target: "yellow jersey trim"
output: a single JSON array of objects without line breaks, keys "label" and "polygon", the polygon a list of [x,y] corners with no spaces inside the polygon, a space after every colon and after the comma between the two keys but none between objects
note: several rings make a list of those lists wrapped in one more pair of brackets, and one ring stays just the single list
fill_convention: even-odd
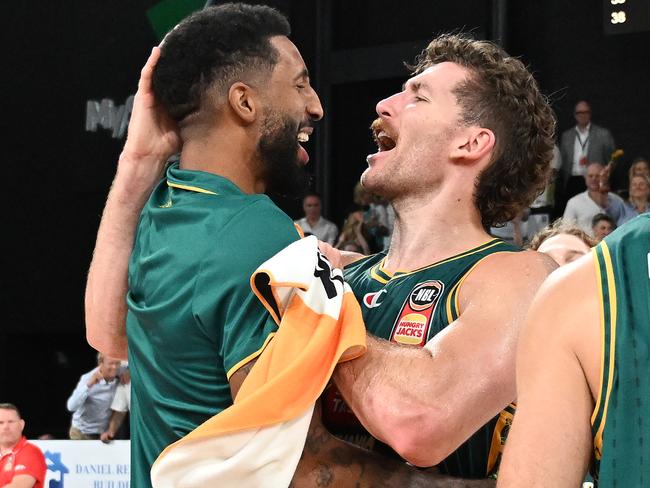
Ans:
[{"label": "yellow jersey trim", "polygon": [[167,185],[170,187],[177,188],[200,193],[215,195],[217,195],[217,193],[198,187],[187,185],[170,182],[171,181],[167,180]]},{"label": "yellow jersey trim", "polygon": [[268,335],[260,349],[252,353],[234,365],[227,373],[227,379],[230,380],[231,376],[239,369],[246,364],[259,356],[263,351],[266,347],[270,341],[275,335],[277,333],[273,332]]},{"label": "yellow jersey trim", "polygon": [[[602,454],[602,436],[606,421],[613,380],[615,364],[616,322],[617,315],[616,292],[616,288],[614,279],[613,266],[610,253],[606,242],[602,241],[602,251],[605,264],[609,299],[610,331],[610,348],[609,361],[608,382],[602,418],[594,441],[595,445]],[[605,318],[603,313],[603,319]]]},{"label": "yellow jersey trim", "polygon": [[[480,245],[469,250],[434,263],[430,265],[424,266],[411,271],[405,272],[397,271],[394,273],[387,272],[383,267],[386,257],[371,269],[371,277],[384,284],[388,283],[391,279],[398,279],[415,273],[451,262],[491,248],[504,242],[498,238],[493,238]],[[391,278],[388,281],[377,274],[376,270],[379,270]]]},{"label": "yellow jersey trim", "polygon": [[601,355],[598,393],[595,406],[591,418],[591,423],[593,426],[600,408],[601,398],[601,393],[604,383],[605,349],[605,314],[603,290],[601,285],[602,279],[598,257],[595,248],[591,248],[596,274],[596,279],[598,291],[600,325],[601,333]]},{"label": "yellow jersey trim", "polygon": [[[447,297],[446,307],[448,323],[450,324],[460,316],[460,310],[459,301],[460,289],[466,279],[475,268],[485,259],[493,255],[504,253],[510,251],[498,251],[485,256],[472,265],[461,277],[451,289]],[[455,307],[456,315],[455,317],[453,313],[451,307],[452,299]],[[490,246],[484,249],[487,249],[494,246]]]},{"label": "yellow jersey trim", "polygon": [[[391,279],[386,279],[379,275],[376,270],[380,267],[381,263],[381,261],[379,264],[372,267],[370,271],[371,277],[377,281],[378,281],[383,284],[387,284],[390,280]],[[383,263],[383,258],[382,261]]]}]

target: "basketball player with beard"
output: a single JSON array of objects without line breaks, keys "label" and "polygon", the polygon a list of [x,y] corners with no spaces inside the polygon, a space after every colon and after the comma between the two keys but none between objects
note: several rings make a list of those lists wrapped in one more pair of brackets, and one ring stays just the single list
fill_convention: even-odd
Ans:
[{"label": "basketball player with beard", "polygon": [[[191,15],[171,32],[160,49],[156,47],[142,71],[127,138],[100,225],[86,290],[87,341],[104,354],[124,358],[128,355],[132,380],[131,441],[131,486],[150,487],[149,468],[162,449],[186,434],[229,405],[276,325],[250,289],[249,277],[260,264],[300,237],[291,220],[263,193],[299,191],[306,178],[303,168],[309,156],[299,143],[307,141],[323,112],[300,53],[288,38],[289,24],[283,16],[268,7],[226,3]],[[292,486],[458,486],[456,481],[417,471],[399,461],[388,460],[335,439],[322,427],[317,409]],[[160,182],[167,158],[180,150],[180,162],[170,166]]]},{"label": "basketball player with beard", "polygon": [[[286,192],[306,181],[302,168],[309,157],[298,141],[309,139],[314,123],[322,117],[321,103],[311,86],[302,57],[287,37],[290,28],[285,18],[270,8],[233,6],[207,9],[185,20],[166,37],[155,71],[151,73],[157,52],[142,74],[151,77],[153,92],[172,120],[159,126],[168,145],[160,148],[159,134],[130,131],[120,161],[116,178],[99,232],[97,248],[89,277],[89,341],[98,349],[127,357],[122,318],[114,318],[120,338],[117,344],[94,326],[113,316],[92,320],[105,310],[93,308],[96,293],[119,293],[127,298],[126,330],[132,385],[132,486],[150,487],[149,468],[162,449],[232,403],[236,388],[233,377],[242,366],[257,356],[276,326],[259,301],[250,293],[249,278],[258,265],[300,237],[291,220],[263,193],[273,191]],[[135,202],[129,221],[121,218],[120,227],[138,221],[134,239],[120,242],[125,249],[111,248],[111,253],[133,249],[128,270],[128,291],[92,287],[97,272],[120,262],[111,255],[102,260],[102,242],[114,243],[110,234],[111,201],[122,203],[139,192],[141,183],[153,184],[150,172],[158,173],[167,157],[180,149],[180,162],[167,167],[164,179],[153,187],[147,202]],[[131,124],[137,124],[147,103],[139,99]],[[157,163],[145,168],[142,156],[149,156]],[[150,108],[154,95],[140,90],[138,97],[148,97]],[[156,154],[148,154],[147,138]]]}]

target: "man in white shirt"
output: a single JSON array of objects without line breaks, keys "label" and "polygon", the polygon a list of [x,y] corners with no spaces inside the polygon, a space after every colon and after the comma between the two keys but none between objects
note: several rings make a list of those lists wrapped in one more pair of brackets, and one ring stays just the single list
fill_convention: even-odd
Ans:
[{"label": "man in white shirt", "polygon": [[105,431],[108,425],[111,414],[110,408],[119,382],[118,376],[121,360],[98,354],[98,367],[83,375],[81,377],[74,391],[67,401],[67,409],[73,413],[72,422],[69,434],[72,440],[82,440],[99,439],[101,433]]},{"label": "man in white shirt", "polygon": [[592,222],[594,216],[600,213],[604,213],[608,215],[618,224],[626,220],[627,210],[624,201],[617,195],[610,192],[604,193],[600,191],[600,174],[605,166],[597,162],[592,162],[588,164],[584,178],[587,188],[587,190],[571,198],[567,203],[564,215],[565,221],[573,221],[585,232],[590,235],[593,235]]},{"label": "man in white shirt", "polygon": [[592,161],[606,164],[610,159],[615,147],[613,136],[609,130],[591,122],[591,112],[590,105],[584,100],[577,103],[574,110],[575,126],[562,133],[560,147],[562,162],[562,167],[560,179],[560,184],[564,197],[564,201],[585,190],[583,177],[586,173],[587,163]]},{"label": "man in white shirt", "polygon": [[321,216],[321,199],[319,194],[312,192],[306,195],[303,200],[303,211],[306,216],[294,222],[300,226],[303,232],[315,235],[318,239],[333,246],[338,235],[338,228],[334,223],[326,219]]}]

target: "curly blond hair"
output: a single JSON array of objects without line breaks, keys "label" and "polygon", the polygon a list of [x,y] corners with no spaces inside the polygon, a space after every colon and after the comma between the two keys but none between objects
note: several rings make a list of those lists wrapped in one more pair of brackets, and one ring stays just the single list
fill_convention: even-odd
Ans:
[{"label": "curly blond hair", "polygon": [[521,210],[530,205],[546,186],[550,177],[556,124],[553,112],[546,97],[542,95],[533,76],[520,60],[510,56],[498,46],[488,41],[478,41],[461,34],[446,34],[435,38],[418,57],[413,68],[415,75],[433,65],[444,62],[453,62],[469,70],[471,75],[455,87],[454,92],[462,113],[462,123],[488,128],[494,132],[496,141],[489,166],[478,176],[475,186],[474,199],[485,228],[511,221]]},{"label": "curly blond hair", "polygon": [[596,240],[572,222],[568,222],[561,218],[559,218],[551,224],[536,233],[531,240],[528,249],[533,250],[538,250],[542,243],[546,240],[557,235],[564,234],[572,235],[583,241],[588,247],[592,247],[598,244]]}]

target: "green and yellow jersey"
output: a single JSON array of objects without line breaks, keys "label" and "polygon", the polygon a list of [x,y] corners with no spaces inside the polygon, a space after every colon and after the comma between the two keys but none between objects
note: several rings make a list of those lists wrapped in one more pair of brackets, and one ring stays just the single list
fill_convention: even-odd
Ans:
[{"label": "green and yellow jersey", "polygon": [[[361,307],[367,330],[374,335],[400,344],[422,347],[438,333],[459,317],[459,292],[464,280],[481,260],[490,255],[501,252],[515,252],[517,248],[498,239],[493,239],[482,245],[457,255],[414,271],[389,273],[383,266],[386,257],[385,253],[376,254],[355,262],[345,268],[345,279],[350,285]],[[442,473],[465,478],[487,477],[497,465],[505,435],[512,419],[512,410],[510,406],[502,415],[491,420],[438,466]],[[356,419],[334,387],[329,387],[323,398],[325,423],[336,435],[367,448],[384,451],[388,448],[372,438]]]},{"label": "green and yellow jersey", "polygon": [[604,487],[639,487],[650,486],[650,378],[649,370],[650,364],[650,214],[642,214],[608,236],[592,250],[596,269],[600,299],[602,349],[600,389],[591,421],[594,440],[594,458],[592,473],[597,484]]},{"label": "green and yellow jersey", "polygon": [[265,196],[244,194],[229,180],[210,173],[182,170],[175,164],[168,169],[167,176],[155,189],[141,215],[129,268],[129,282],[127,326],[130,368],[132,381],[131,430],[132,486],[150,487],[149,469],[162,450],[232,403],[228,379],[238,368],[259,354],[276,329],[276,325],[249,287],[250,276],[258,266],[299,237],[292,221]]}]

